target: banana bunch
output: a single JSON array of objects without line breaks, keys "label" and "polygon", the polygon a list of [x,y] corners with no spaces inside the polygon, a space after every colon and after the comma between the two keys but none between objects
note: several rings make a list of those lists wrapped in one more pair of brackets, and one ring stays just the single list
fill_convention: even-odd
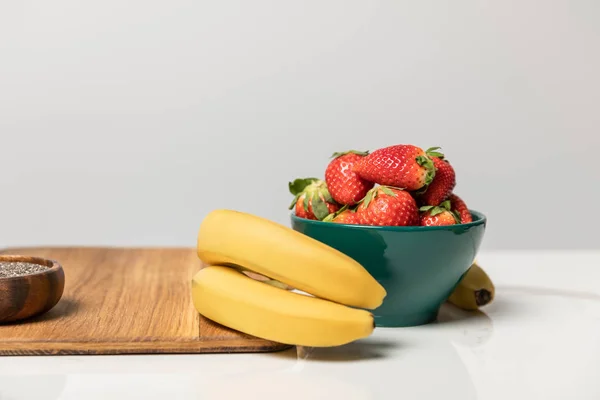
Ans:
[{"label": "banana bunch", "polygon": [[[192,295],[194,306],[200,314],[227,327],[261,338],[287,344],[316,347],[339,346],[370,335],[375,328],[373,315],[368,311],[380,307],[386,294],[385,289],[355,260],[323,243],[287,227],[251,214],[228,210],[215,210],[203,220],[198,234],[197,254],[206,266],[192,278]],[[253,279],[247,273],[263,276],[265,281]],[[307,294],[288,291],[289,286]]]},{"label": "banana bunch", "polygon": [[495,295],[495,288],[493,283],[490,278],[477,262],[474,262],[471,267],[463,277],[449,298],[448,302],[460,308],[467,310],[476,310],[483,306],[492,302]]}]

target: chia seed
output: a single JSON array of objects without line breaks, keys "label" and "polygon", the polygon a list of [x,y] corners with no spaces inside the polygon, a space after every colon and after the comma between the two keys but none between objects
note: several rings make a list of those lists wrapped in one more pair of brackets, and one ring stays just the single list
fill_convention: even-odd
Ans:
[{"label": "chia seed", "polygon": [[8,278],[27,275],[42,272],[50,268],[46,267],[47,266],[32,263],[22,262],[0,262],[0,278]]}]

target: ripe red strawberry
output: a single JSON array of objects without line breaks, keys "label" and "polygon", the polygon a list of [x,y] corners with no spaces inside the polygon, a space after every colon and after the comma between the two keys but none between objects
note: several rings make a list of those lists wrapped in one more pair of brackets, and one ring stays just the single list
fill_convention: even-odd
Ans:
[{"label": "ripe red strawberry", "polygon": [[418,225],[419,219],[419,214],[416,202],[409,192],[386,186],[377,186],[369,191],[362,202],[358,206],[357,211],[359,223],[363,225],[394,226],[401,226]]},{"label": "ripe red strawberry", "polygon": [[465,202],[458,196],[454,194],[451,194],[448,199],[451,204],[451,210],[456,212],[460,217],[461,223],[467,223],[472,222],[472,216]]},{"label": "ripe red strawberry", "polygon": [[332,198],[328,190],[325,182],[316,178],[307,178],[303,179],[297,179],[289,184],[289,190],[295,196],[293,201],[289,207],[289,209],[295,208],[295,213],[297,217],[309,219],[322,220],[330,214],[337,211],[340,207]]},{"label": "ripe red strawberry", "polygon": [[[309,199],[306,203],[307,194],[302,194],[298,199],[295,204],[295,213],[297,217],[316,220],[322,218],[323,213],[313,209],[313,200]],[[325,201],[324,197],[320,197],[320,202],[323,202],[326,206],[325,210],[325,215],[327,215],[338,210],[339,206]]]},{"label": "ripe red strawberry", "polygon": [[355,211],[350,209],[346,209],[333,218],[331,222],[343,224],[359,224],[359,220],[358,215]]},{"label": "ripe red strawberry", "polygon": [[438,206],[447,199],[456,185],[456,178],[454,169],[448,161],[440,157],[432,157],[432,160],[436,169],[436,173],[432,182],[425,188],[425,192],[420,195],[420,199],[424,205]]},{"label": "ripe red strawberry", "polygon": [[332,157],[334,158],[328,165],[325,172],[325,180],[329,191],[336,202],[345,205],[353,205],[359,202],[374,185],[374,183],[364,180],[352,170],[355,163],[359,161],[369,153],[367,152],[360,152],[353,150],[341,153],[335,153]]},{"label": "ripe red strawberry", "polygon": [[450,201],[447,200],[438,206],[424,206],[419,209],[423,212],[420,217],[420,225],[425,226],[437,226],[454,225],[460,223],[460,219],[459,215],[451,210],[451,206]]},{"label": "ripe red strawberry", "polygon": [[[428,153],[431,149],[426,152],[417,146],[401,144],[387,147],[376,150],[356,163],[353,170],[362,178],[368,181],[380,184],[404,189],[410,191],[418,190],[431,183],[435,175],[435,167]],[[430,156],[440,156],[440,153],[434,152]]]}]

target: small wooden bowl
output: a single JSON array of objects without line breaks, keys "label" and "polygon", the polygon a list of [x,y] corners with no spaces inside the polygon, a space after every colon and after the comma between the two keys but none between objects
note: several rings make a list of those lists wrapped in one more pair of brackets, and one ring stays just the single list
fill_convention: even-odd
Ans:
[{"label": "small wooden bowl", "polygon": [[49,269],[34,274],[5,278],[0,278],[0,324],[25,319],[47,312],[57,304],[63,294],[65,279],[63,268],[57,261],[28,256],[12,255],[0,255],[0,262],[26,262],[45,266]]}]

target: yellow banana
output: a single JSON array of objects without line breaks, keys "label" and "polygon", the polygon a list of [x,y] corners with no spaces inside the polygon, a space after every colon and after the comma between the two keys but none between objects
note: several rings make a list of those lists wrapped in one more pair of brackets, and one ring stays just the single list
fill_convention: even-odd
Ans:
[{"label": "yellow banana", "polygon": [[493,283],[485,271],[475,262],[474,262],[469,270],[463,277],[454,291],[448,299],[449,302],[460,308],[467,310],[476,310],[483,306],[492,302],[495,295],[495,288]]},{"label": "yellow banana", "polygon": [[385,290],[362,265],[343,253],[319,241],[290,228],[251,214],[229,210],[215,210],[208,214],[203,221],[199,230],[197,241],[197,252],[200,259],[207,265],[237,265],[315,296],[346,305],[369,309],[375,309],[381,305],[386,294]]},{"label": "yellow banana", "polygon": [[374,329],[374,319],[371,313],[365,310],[352,308],[323,299],[287,291],[253,279],[234,269],[227,267],[210,265],[197,272],[192,281],[192,293],[193,303],[197,311],[204,316],[220,324],[253,336],[286,344],[315,347],[325,347],[342,345],[370,335]]}]

